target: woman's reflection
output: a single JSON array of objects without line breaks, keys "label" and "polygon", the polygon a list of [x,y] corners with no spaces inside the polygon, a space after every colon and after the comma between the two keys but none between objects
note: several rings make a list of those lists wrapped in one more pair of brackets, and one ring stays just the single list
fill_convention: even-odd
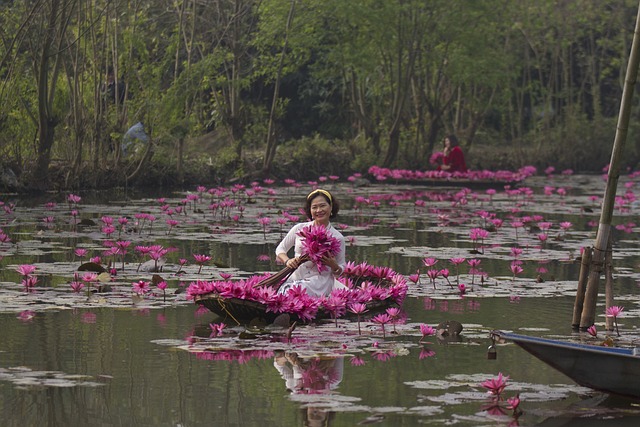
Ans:
[{"label": "woman's reflection", "polygon": [[[334,356],[312,357],[301,357],[294,352],[277,351],[274,360],[274,366],[285,381],[285,385],[288,391],[295,394],[324,394],[331,393],[342,381],[344,366],[344,358]],[[306,407],[305,418],[305,426],[325,426],[329,424],[329,420],[333,417],[333,413],[311,405]]]}]

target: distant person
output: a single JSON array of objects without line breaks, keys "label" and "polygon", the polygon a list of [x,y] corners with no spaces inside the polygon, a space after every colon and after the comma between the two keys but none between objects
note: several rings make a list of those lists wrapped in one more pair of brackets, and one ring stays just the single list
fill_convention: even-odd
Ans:
[{"label": "distant person", "polygon": [[440,170],[450,172],[467,172],[467,168],[462,150],[459,145],[457,137],[454,135],[447,135],[444,140],[444,145],[442,163],[437,169]]}]

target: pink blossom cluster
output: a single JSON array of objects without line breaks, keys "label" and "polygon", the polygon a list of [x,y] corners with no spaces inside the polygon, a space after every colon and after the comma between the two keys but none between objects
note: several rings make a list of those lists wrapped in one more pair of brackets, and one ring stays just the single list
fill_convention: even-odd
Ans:
[{"label": "pink blossom cluster", "polygon": [[430,156],[429,161],[429,163],[432,165],[437,165],[443,162],[444,154],[441,152],[435,152]]},{"label": "pink blossom cluster", "polygon": [[309,255],[310,260],[315,264],[320,273],[327,268],[323,261],[323,257],[328,256],[333,257],[340,249],[340,242],[337,238],[333,237],[323,225],[311,225],[301,229],[297,234],[303,238],[302,243],[302,253]]},{"label": "pink blossom cluster", "polygon": [[390,179],[399,180],[451,179],[464,179],[472,181],[485,180],[512,182],[519,182],[536,173],[536,168],[532,166],[525,166],[515,171],[497,170],[499,171],[479,170],[472,170],[465,172],[452,172],[433,170],[422,171],[418,170],[392,169],[379,167],[374,165],[369,168],[368,173],[373,176],[379,181]]},{"label": "pink blossom cluster", "polygon": [[224,298],[234,298],[252,301],[265,305],[268,312],[281,313],[287,313],[298,316],[301,320],[310,321],[316,317],[320,309],[330,312],[336,318],[342,316],[346,313],[346,308],[355,303],[365,304],[372,301],[382,301],[390,299],[400,304],[405,298],[407,290],[406,279],[387,267],[376,267],[363,264],[356,265],[349,262],[341,279],[347,287],[346,289],[336,289],[328,296],[318,298],[310,297],[302,287],[294,287],[285,294],[278,294],[274,288],[255,285],[268,276],[262,275],[253,276],[245,280],[196,281],[190,283],[187,289],[187,294],[190,299],[198,295],[212,294],[217,297]]}]

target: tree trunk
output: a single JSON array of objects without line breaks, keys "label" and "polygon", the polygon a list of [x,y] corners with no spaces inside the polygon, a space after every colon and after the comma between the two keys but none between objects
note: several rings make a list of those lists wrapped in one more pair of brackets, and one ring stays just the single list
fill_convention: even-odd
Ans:
[{"label": "tree trunk", "polygon": [[288,47],[288,39],[289,33],[293,20],[296,0],[291,0],[290,8],[285,30],[285,36],[282,50],[277,72],[271,108],[269,117],[266,140],[266,146],[264,160],[262,170],[263,175],[268,175],[273,161],[275,157],[277,142],[274,129],[275,123],[275,113],[279,96],[279,92],[285,55]]},{"label": "tree trunk", "polygon": [[[49,186],[49,167],[51,159],[51,150],[54,142],[55,128],[58,122],[53,111],[53,103],[56,91],[56,84],[62,55],[59,48],[57,53],[52,53],[52,47],[57,39],[62,46],[63,35],[68,23],[67,19],[73,8],[68,6],[60,8],[60,0],[51,0],[51,9],[48,17],[47,26],[39,54],[39,59],[36,65],[36,79],[38,95],[38,134],[39,138],[36,156],[36,165],[32,178],[31,187],[36,190],[46,190]],[[50,62],[53,57],[53,67]]]}]

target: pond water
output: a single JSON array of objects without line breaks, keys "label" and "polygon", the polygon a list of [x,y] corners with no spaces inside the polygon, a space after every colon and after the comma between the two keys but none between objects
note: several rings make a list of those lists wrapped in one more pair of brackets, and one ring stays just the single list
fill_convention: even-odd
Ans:
[{"label": "pond water", "polygon": [[[0,416],[4,425],[115,425],[158,426],[237,425],[250,426],[379,424],[384,425],[567,425],[600,421],[636,426],[640,413],[635,402],[613,399],[580,386],[510,343],[498,346],[496,360],[486,357],[491,329],[593,341],[588,335],[571,333],[571,322],[581,247],[593,245],[605,183],[600,176],[556,175],[528,178],[521,187],[505,189],[497,183],[493,191],[380,183],[361,187],[338,180],[322,184],[340,198],[342,209],[336,222],[347,239],[347,260],[390,267],[407,277],[409,290],[398,322],[384,329],[367,319],[357,322],[343,319],[297,326],[287,338],[288,329],[272,326],[260,330],[228,321],[222,334],[214,337],[210,325],[223,321],[211,312],[198,308],[183,290],[193,281],[218,279],[227,274],[236,280],[282,268],[274,263],[273,250],[291,224],[282,220],[284,211],[299,216],[298,207],[315,183],[280,186],[273,184],[149,194],[78,194],[80,200],[67,194],[52,194],[43,199],[22,199],[9,195],[2,197],[0,245]],[[616,304],[625,306],[618,325],[624,342],[637,340],[640,321],[638,263],[636,177],[628,176],[621,180],[615,216],[614,251]],[[509,375],[504,397],[520,396],[521,416],[486,410],[487,391],[479,384],[500,374]],[[115,270],[91,286],[109,287],[109,292],[73,291],[70,283],[82,280],[78,267],[98,255],[100,264]],[[435,326],[451,319],[463,324],[459,337],[421,337],[420,324]],[[156,263],[133,248],[154,245],[171,248],[159,262],[162,271],[149,271]],[[152,280],[154,273],[169,285],[164,292],[156,287],[143,297],[132,291],[132,283]],[[604,298],[600,298],[596,322],[601,340],[605,335]],[[19,266],[34,265],[37,282],[25,285]],[[449,278],[429,279],[428,269],[450,269]],[[480,260],[474,273],[466,261],[456,268],[449,259]],[[126,242],[124,255],[109,250],[115,241]],[[193,254],[208,254],[212,259],[199,265]],[[473,229],[490,230],[486,236],[475,238]],[[513,260],[520,260],[522,272],[512,271]],[[434,267],[424,265],[428,257],[437,261]],[[466,285],[464,295],[458,288],[458,282]]]}]

